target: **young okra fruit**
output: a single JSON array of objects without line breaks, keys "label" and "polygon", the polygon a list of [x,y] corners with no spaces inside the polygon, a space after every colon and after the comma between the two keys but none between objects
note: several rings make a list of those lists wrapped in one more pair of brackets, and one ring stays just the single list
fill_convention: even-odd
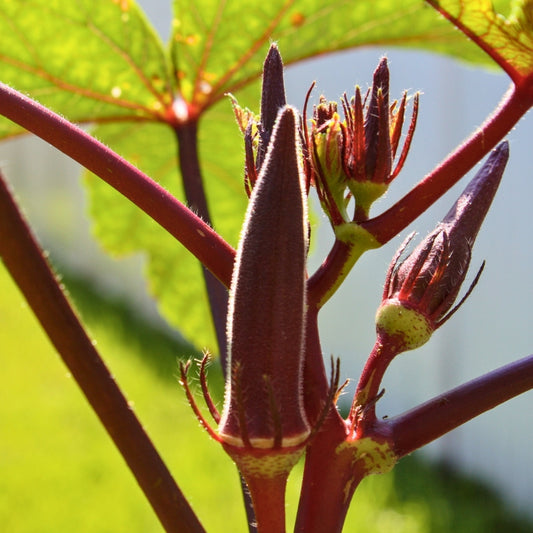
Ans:
[{"label": "young okra fruit", "polygon": [[[216,431],[210,428],[201,416],[188,389],[185,367],[182,372],[182,379],[192,404],[202,423],[236,463],[250,491],[258,524],[271,524],[275,521],[274,529],[281,530],[284,514],[284,494],[287,477],[306,447],[311,431],[304,408],[303,389],[304,341],[306,315],[306,265],[308,242],[307,192],[300,141],[300,117],[295,109],[286,105],[282,77],[282,65],[277,48],[272,46],[265,63],[261,117],[257,123],[251,114],[247,115],[250,122],[244,129],[247,148],[245,187],[250,198],[236,256],[231,286],[227,320],[228,352],[225,395],[223,409],[219,415],[206,393],[207,403],[219,426]],[[237,118],[246,116],[234,102]],[[205,363],[201,371],[201,381],[205,386]],[[252,126],[259,139],[252,139]],[[252,150],[255,143],[256,157]]]}]

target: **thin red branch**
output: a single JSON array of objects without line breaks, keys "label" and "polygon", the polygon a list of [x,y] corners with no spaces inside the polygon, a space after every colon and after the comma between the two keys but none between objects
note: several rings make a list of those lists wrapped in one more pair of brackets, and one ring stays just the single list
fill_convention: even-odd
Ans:
[{"label": "thin red branch", "polygon": [[444,194],[484,157],[517,123],[520,119],[530,108],[533,103],[532,97],[525,91],[518,90],[515,86],[511,87],[496,110],[473,134],[399,201],[382,214],[362,223],[361,226],[368,231],[383,245],[397,235]]},{"label": "thin red branch", "polygon": [[43,139],[94,173],[134,203],[151,217],[179,241],[194,255],[226,286],[230,286],[235,251],[208,225],[153,180],[81,129],[48,109],[4,84],[0,84],[0,114]]},{"label": "thin red branch", "polygon": [[533,388],[533,354],[520,360],[511,363],[462,385],[388,421],[392,430],[395,451],[400,457],[408,454],[443,435],[475,417],[507,401],[512,398]]},{"label": "thin red branch", "polygon": [[131,408],[82,326],[60,287],[44,256],[14,201],[6,184],[0,176],[0,257],[27,300],[30,306],[69,370],[122,455],[153,508],[166,531],[200,533],[204,530]]},{"label": "thin red branch", "polygon": [[[203,221],[212,227],[212,222],[210,214],[201,171],[198,150],[198,125],[196,121],[191,120],[175,128],[178,144],[178,154],[180,167],[186,199],[189,206]],[[225,372],[227,359],[226,317],[228,302],[228,292],[226,288],[205,265],[203,271],[204,280],[210,305],[210,309],[216,335],[223,372]]]}]

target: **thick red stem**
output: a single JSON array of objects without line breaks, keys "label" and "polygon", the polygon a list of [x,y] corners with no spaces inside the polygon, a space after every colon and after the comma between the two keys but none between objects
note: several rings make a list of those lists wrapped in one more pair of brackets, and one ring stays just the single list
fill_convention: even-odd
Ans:
[{"label": "thick red stem", "polygon": [[392,430],[395,453],[400,457],[408,454],[477,416],[516,396],[533,388],[533,354],[518,361],[511,363],[460,386],[425,403],[389,421]]},{"label": "thick red stem", "polygon": [[306,453],[305,468],[295,528],[295,533],[340,533],[354,492],[365,475],[362,465],[354,461],[353,451],[348,449],[341,451],[340,447],[346,438],[346,429],[344,424],[339,424],[339,418],[334,408],[312,441]]},{"label": "thick red stem", "polygon": [[0,83],[0,114],[43,139],[94,173],[134,203],[163,227],[190,251],[228,288],[231,282],[235,252],[214,230],[158,184],[125,160],[81,129],[39,104],[4,84]]},{"label": "thick red stem", "polygon": [[304,383],[304,401],[305,409],[309,423],[313,426],[320,417],[324,409],[324,405],[329,393],[329,384],[325,369],[323,357],[321,349],[318,327],[318,309],[309,302],[306,316],[305,337]]},{"label": "thick red stem", "polygon": [[348,464],[352,460],[346,456],[339,460],[334,450],[345,440],[347,433],[346,426],[333,404],[329,407],[325,405],[329,392],[329,385],[326,374],[319,339],[316,306],[310,305],[307,314],[306,339],[306,355],[304,371],[304,395],[306,412],[309,420],[313,426],[318,423],[325,408],[329,409],[328,415],[312,438],[306,453],[305,467],[295,531],[310,533],[327,531],[333,533],[341,530],[351,497],[345,500],[338,494],[344,494],[344,489],[350,481],[352,494],[363,474],[359,479]]},{"label": "thick red stem", "polygon": [[285,496],[288,473],[270,478],[262,476],[256,477],[247,477],[246,481],[253,501],[255,516],[256,531],[259,533],[285,533],[286,529],[285,524]]},{"label": "thick red stem", "polygon": [[56,280],[29,228],[20,213],[4,181],[0,178],[0,257],[25,297],[55,347],[130,468],[166,531],[200,533],[204,530],[129,405],[83,328]]}]

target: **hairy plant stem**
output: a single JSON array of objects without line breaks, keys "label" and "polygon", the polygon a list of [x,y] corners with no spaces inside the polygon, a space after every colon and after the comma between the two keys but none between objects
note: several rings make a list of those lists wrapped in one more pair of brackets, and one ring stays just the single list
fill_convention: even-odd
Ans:
[{"label": "hairy plant stem", "polygon": [[336,457],[335,450],[346,437],[346,426],[333,404],[329,407],[325,404],[329,393],[329,386],[324,366],[318,330],[318,308],[310,304],[307,315],[304,375],[304,397],[306,412],[310,423],[314,428],[320,421],[320,416],[327,408],[327,416],[318,429],[317,433],[312,437],[305,456],[304,478],[302,484],[295,531],[303,533],[325,531],[333,533],[342,530],[342,525],[349,503],[338,499],[338,482],[343,486],[346,482],[344,465],[331,460]]},{"label": "hairy plant stem", "polygon": [[0,257],[77,383],[125,460],[166,531],[200,533],[204,530],[131,408],[76,316],[12,197],[6,184],[0,175]]},{"label": "hairy plant stem", "polygon": [[257,533],[285,533],[286,529],[285,524],[285,495],[288,472],[282,475],[271,477],[248,478],[248,484],[251,493],[257,496],[254,501],[255,505],[256,529]]},{"label": "hairy plant stem", "polygon": [[326,373],[320,342],[318,324],[318,308],[308,301],[308,307],[306,315],[305,340],[304,383],[303,382],[304,403],[307,416],[309,423],[314,426],[324,409],[324,405],[329,393],[329,385]]},{"label": "hairy plant stem", "polygon": [[380,397],[379,389],[384,375],[391,361],[398,353],[395,349],[391,349],[391,344],[383,342],[378,338],[367,360],[359,379],[356,389],[350,415],[350,421],[353,426],[350,430],[357,430],[357,435],[362,435],[365,431],[367,427],[375,423],[376,419],[375,409],[377,401]]},{"label": "hairy plant stem", "polygon": [[[185,195],[188,205],[203,221],[213,227],[212,220],[210,215],[201,172],[198,151],[198,124],[196,120],[192,120],[174,127],[178,142],[178,154]],[[227,358],[226,318],[228,301],[228,292],[226,288],[206,267],[202,265],[203,273],[219,349],[222,367],[224,374],[226,369]]]},{"label": "hairy plant stem", "polygon": [[338,415],[332,410],[328,416],[306,452],[305,468],[295,528],[295,533],[340,533],[354,492],[366,473],[361,465],[354,461],[353,454],[350,450],[342,450],[341,445],[346,437],[346,431],[343,425],[339,424]]},{"label": "hairy plant stem", "polygon": [[4,84],[0,83],[0,114],[46,141],[98,176],[130,200],[157,222],[181,243],[228,288],[231,282],[235,250],[227,243],[207,224],[158,184],[80,128],[41,105]]},{"label": "hairy plant stem", "polygon": [[[487,118],[483,125],[400,200],[383,213],[366,221],[361,222],[360,227],[368,232],[380,243],[384,244],[396,236],[443,195],[486,155],[515,125],[533,104],[533,97],[527,86],[519,88],[512,85],[493,114]],[[333,279],[338,286],[347,274],[344,264],[351,260],[348,246],[334,246],[327,258],[308,281],[309,298],[319,301],[332,296],[331,285]]]}]

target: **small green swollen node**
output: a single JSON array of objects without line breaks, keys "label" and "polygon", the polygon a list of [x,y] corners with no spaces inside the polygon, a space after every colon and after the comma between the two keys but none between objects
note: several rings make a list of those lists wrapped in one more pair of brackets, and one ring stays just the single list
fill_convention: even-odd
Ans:
[{"label": "small green swollen node", "polygon": [[426,343],[430,338],[434,330],[434,326],[430,322],[423,314],[414,309],[408,308],[398,300],[387,300],[382,303],[377,312],[375,320],[378,335],[395,339],[404,351],[416,349]]},{"label": "small green swollen node", "polygon": [[353,440],[349,439],[340,444],[336,450],[337,455],[346,454],[350,455],[352,463],[361,462],[365,475],[380,474],[384,474],[390,472],[398,462],[398,458],[393,449],[392,443],[382,438],[378,439],[374,435]]},{"label": "small green swollen node", "polygon": [[390,185],[386,183],[377,183],[370,181],[353,181],[349,183],[349,188],[353,196],[356,200],[357,205],[361,211],[367,217],[374,202],[383,196],[387,191]]}]

